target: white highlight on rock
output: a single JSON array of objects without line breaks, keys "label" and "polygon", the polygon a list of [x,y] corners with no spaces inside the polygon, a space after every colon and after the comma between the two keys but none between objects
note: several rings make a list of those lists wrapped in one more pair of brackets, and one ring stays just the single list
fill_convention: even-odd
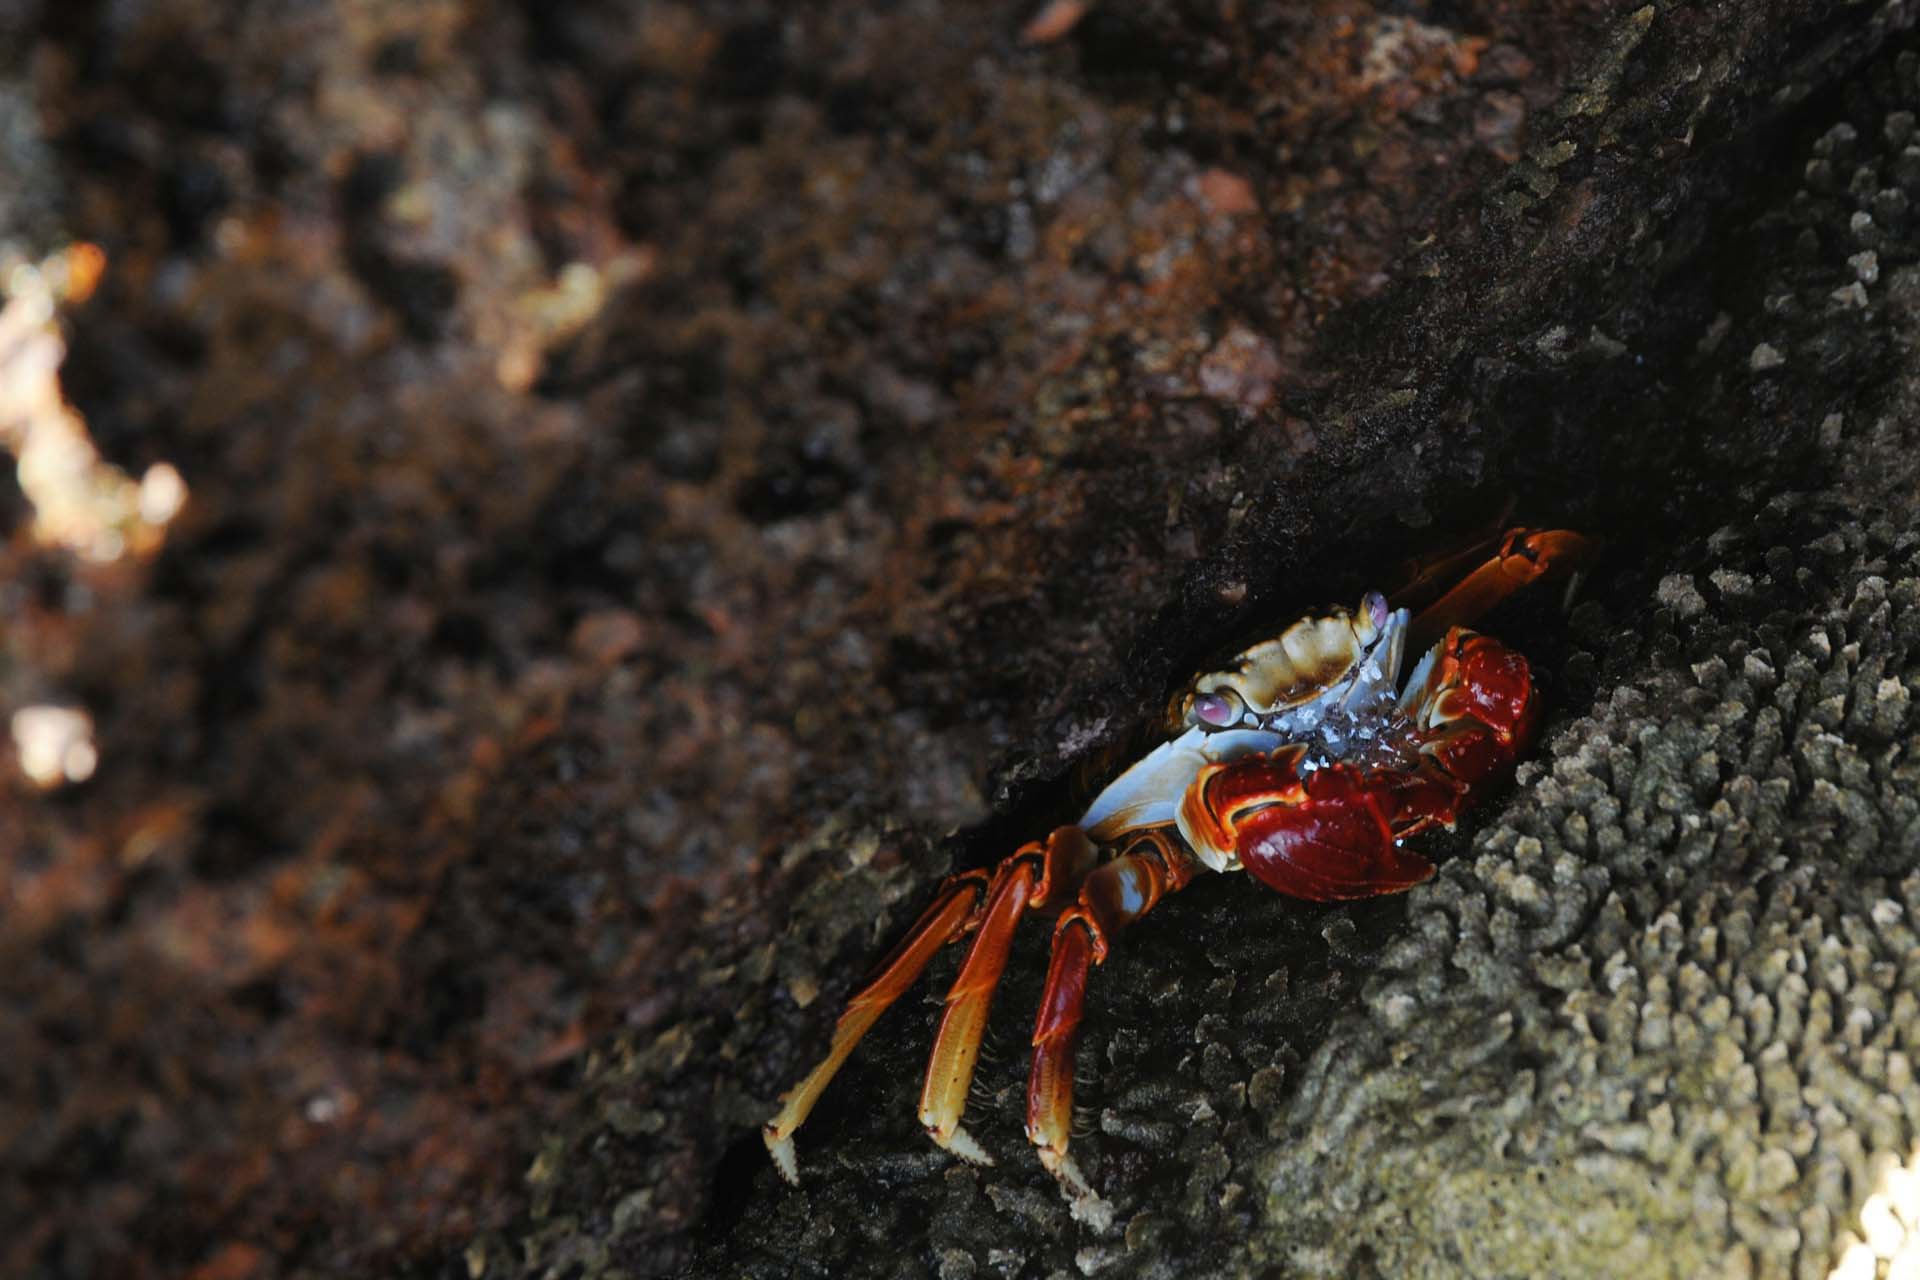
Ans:
[{"label": "white highlight on rock", "polygon": [[11,731],[20,768],[32,783],[44,789],[85,781],[93,775],[98,765],[98,751],[93,742],[93,721],[85,710],[47,705],[20,708],[11,718]]},{"label": "white highlight on rock", "polygon": [[165,463],[155,464],[137,482],[101,457],[77,411],[64,398],[58,374],[67,349],[57,323],[59,306],[85,298],[104,268],[104,256],[91,245],[75,245],[40,264],[0,262],[0,447],[15,457],[18,483],[33,509],[32,534],[41,545],[63,547],[85,560],[107,564],[130,552],[143,558],[158,550],[168,524],[186,503],[187,487],[178,470]]},{"label": "white highlight on rock", "polygon": [[1874,1189],[1859,1209],[1859,1222],[1863,1239],[1851,1243],[1829,1275],[1827,1280],[1869,1280],[1877,1276],[1913,1280],[1920,1275],[1920,1144],[1915,1144],[1904,1164],[1885,1157]]}]

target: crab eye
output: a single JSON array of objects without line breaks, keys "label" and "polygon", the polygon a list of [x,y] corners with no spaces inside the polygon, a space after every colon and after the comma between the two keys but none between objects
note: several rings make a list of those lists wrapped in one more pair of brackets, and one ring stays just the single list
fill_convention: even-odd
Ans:
[{"label": "crab eye", "polygon": [[1363,598],[1362,603],[1373,629],[1377,631],[1384,627],[1390,615],[1389,604],[1382,594],[1376,591],[1369,591]]},{"label": "crab eye", "polygon": [[1210,692],[1195,696],[1190,711],[1190,718],[1198,723],[1215,728],[1227,728],[1240,718],[1241,706],[1239,698],[1232,693]]}]

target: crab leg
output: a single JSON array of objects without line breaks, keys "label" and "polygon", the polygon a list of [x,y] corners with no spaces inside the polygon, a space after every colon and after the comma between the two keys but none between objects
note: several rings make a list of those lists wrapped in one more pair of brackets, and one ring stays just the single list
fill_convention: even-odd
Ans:
[{"label": "crab leg", "polygon": [[913,984],[937,950],[964,932],[988,881],[987,872],[974,870],[946,879],[938,896],[877,969],[873,978],[851,998],[836,1023],[829,1053],[799,1084],[781,1096],[782,1110],[763,1128],[763,1138],[784,1177],[797,1185],[798,1175],[791,1134],[804,1122],[819,1097],[853,1049],[882,1013]]},{"label": "crab leg", "polygon": [[1407,649],[1417,653],[1456,627],[1473,622],[1516,591],[1552,573],[1577,567],[1591,557],[1595,544],[1589,539],[1571,531],[1516,528],[1505,534],[1498,551],[1420,613],[1411,623]]},{"label": "crab leg", "polygon": [[[993,989],[1005,960],[1013,925],[1022,911],[1073,893],[1098,851],[1079,827],[1061,827],[1045,841],[1024,845],[992,872],[973,870],[947,878],[936,898],[840,1014],[828,1054],[799,1084],[781,1096],[782,1108],[763,1129],[763,1138],[782,1176],[797,1186],[798,1172],[792,1137],[850,1053],[880,1015],[914,983],[936,952],[947,943],[975,929],[983,931],[951,995],[929,1078],[929,1097],[942,1063],[964,1062],[964,1071],[948,1070],[942,1078],[958,1078],[957,1096],[942,1145],[966,1138],[957,1128]],[[966,1011],[956,1017],[956,1005]]]},{"label": "crab leg", "polygon": [[1034,881],[1033,867],[1024,859],[1001,864],[988,897],[983,920],[963,967],[946,997],[946,1007],[928,1065],[918,1115],[933,1142],[975,1163],[992,1164],[989,1155],[960,1126],[990,1007],[1008,955],[1016,925],[1028,907]]},{"label": "crab leg", "polygon": [[1049,1171],[1082,1192],[1087,1185],[1066,1156],[1071,1131],[1074,1063],[1089,968],[1106,960],[1112,939],[1168,894],[1185,887],[1204,868],[1166,828],[1147,830],[1131,851],[1095,869],[1084,881],[1076,902],[1062,914],[1055,928],[1049,970],[1033,1035],[1034,1052],[1029,1080],[1027,1134]]},{"label": "crab leg", "polygon": [[1073,891],[1097,853],[1081,827],[1058,828],[1045,844],[1029,843],[996,867],[972,947],[946,998],[946,1008],[929,1061],[918,1116],[935,1143],[975,1163],[992,1164],[990,1156],[960,1127],[992,1000],[1006,963],[1016,927],[1025,912]]},{"label": "crab leg", "polygon": [[1510,497],[1500,511],[1489,523],[1451,546],[1410,558],[1404,566],[1402,584],[1387,592],[1395,606],[1418,611],[1442,595],[1497,548],[1513,527],[1507,523],[1515,504]]}]

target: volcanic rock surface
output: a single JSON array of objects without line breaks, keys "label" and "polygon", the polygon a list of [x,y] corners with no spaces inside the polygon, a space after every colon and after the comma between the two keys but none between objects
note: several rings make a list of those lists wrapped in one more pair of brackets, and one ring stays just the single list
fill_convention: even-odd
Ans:
[{"label": "volcanic rock surface", "polygon": [[[0,444],[64,422],[47,359],[97,455],[63,499],[118,520],[62,542],[33,471],[0,495],[0,686],[8,707],[84,711],[89,738],[36,774],[20,729],[0,806],[0,1271],[26,1275],[939,1276],[1885,1274],[1919,1214],[1920,865],[1920,239],[1919,53],[1906,3],[1301,5],[1105,0],[1021,39],[1041,5],[129,1],[0,10],[0,334]],[[1310,908],[1220,876],[1167,901],[1094,974],[1074,1152],[1099,1196],[1070,1204],[1021,1136],[1024,1040],[1046,961],[1043,928],[1016,945],[968,1125],[998,1163],[962,1166],[919,1134],[913,1106],[951,956],[871,1034],[798,1137],[802,1188],[776,1178],[757,1128],[823,1047],[840,1000],[951,869],[986,864],[1072,813],[1211,654],[1400,576],[1404,563],[1505,514],[1599,535],[1608,549],[1572,597],[1537,591],[1486,624],[1534,660],[1551,712],[1514,786],[1429,847],[1442,873],[1404,898]]]}]

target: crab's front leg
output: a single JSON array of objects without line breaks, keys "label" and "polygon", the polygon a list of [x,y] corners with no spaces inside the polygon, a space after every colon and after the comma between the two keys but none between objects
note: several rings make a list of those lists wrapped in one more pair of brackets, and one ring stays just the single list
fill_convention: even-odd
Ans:
[{"label": "crab's front leg", "polygon": [[1439,809],[1452,796],[1452,788],[1418,786],[1390,771],[1336,763],[1315,768],[1306,764],[1306,747],[1295,745],[1203,770],[1182,799],[1180,829],[1201,857],[1228,867],[1241,866],[1272,889],[1316,903],[1352,900],[1403,891],[1433,875],[1433,863],[1401,845],[1408,809]]},{"label": "crab's front leg", "polygon": [[1451,826],[1461,812],[1487,791],[1486,784],[1507,774],[1532,741],[1540,707],[1527,660],[1496,639],[1453,626],[1416,667],[1397,706],[1407,726],[1409,743],[1418,750],[1416,767],[1387,780],[1396,783],[1397,834],[1403,838],[1433,825]]}]

